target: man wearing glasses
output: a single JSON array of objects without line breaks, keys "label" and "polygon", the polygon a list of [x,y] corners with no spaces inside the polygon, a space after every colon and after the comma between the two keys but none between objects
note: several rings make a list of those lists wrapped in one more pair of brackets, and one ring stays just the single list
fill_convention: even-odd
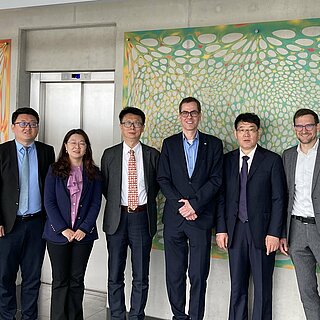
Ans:
[{"label": "man wearing glasses", "polygon": [[[200,320],[204,318],[206,285],[210,264],[211,235],[215,217],[216,197],[222,182],[222,161],[223,153],[221,140],[213,136],[202,133],[197,129],[201,119],[201,106],[199,101],[191,96],[181,101],[179,107],[179,118],[183,131],[164,140],[159,162],[158,175],[158,180],[162,192],[166,198],[163,215],[164,231],[164,240],[167,292],[173,315],[173,319],[182,320],[187,319]],[[190,279],[189,310],[185,311],[186,303],[186,275],[187,271]]]},{"label": "man wearing glasses", "polygon": [[288,189],[288,211],[286,229],[286,239],[281,239],[280,246],[281,252],[286,255],[290,254],[293,263],[295,267],[296,274],[301,300],[303,304],[305,315],[308,320],[320,320],[320,300],[317,283],[316,268],[317,262],[320,263],[320,155],[319,140],[316,135],[320,130],[319,119],[318,115],[313,111],[309,109],[299,109],[294,116],[294,127],[299,145],[288,149],[283,154],[283,161],[286,174]]},{"label": "man wearing glasses", "polygon": [[157,220],[157,210],[156,199],[159,189],[156,179],[156,171],[158,163],[159,151],[140,142],[141,135],[144,130],[145,116],[142,110],[134,107],[126,107],[119,113],[120,126],[123,142],[105,150],[101,160],[101,168],[103,179],[103,193],[106,199],[103,225],[103,229],[106,234],[108,253],[108,300],[111,313],[111,319],[126,320],[126,310],[124,288],[124,274],[127,256],[127,247],[131,250],[132,273],[131,304],[129,312],[129,319],[145,319],[144,309],[146,305],[149,285],[149,267],[152,238],[156,234]]},{"label": "man wearing glasses", "polygon": [[[280,156],[258,145],[261,132],[259,117],[253,113],[243,113],[238,116],[234,123],[234,134],[240,148],[226,154],[224,158],[224,167],[223,184],[217,217],[216,240],[219,247],[227,251],[228,247],[231,282],[231,293],[229,311],[229,320],[248,319],[248,314],[252,314],[252,320],[272,320],[272,281],[276,251],[279,247],[279,241],[282,231],[285,212],[285,176],[282,161]],[[250,275],[252,275],[254,290],[253,312],[248,313],[248,292]]]},{"label": "man wearing glasses", "polygon": [[41,269],[45,250],[45,243],[42,237],[45,214],[43,206],[43,187],[48,168],[55,160],[54,148],[35,140],[38,133],[39,119],[38,113],[31,108],[18,108],[12,115],[12,130],[16,139],[0,144],[0,278],[0,320],[15,319],[17,309],[16,294],[16,280],[19,266],[21,270],[21,318],[31,320],[38,319],[37,303],[40,284]]}]

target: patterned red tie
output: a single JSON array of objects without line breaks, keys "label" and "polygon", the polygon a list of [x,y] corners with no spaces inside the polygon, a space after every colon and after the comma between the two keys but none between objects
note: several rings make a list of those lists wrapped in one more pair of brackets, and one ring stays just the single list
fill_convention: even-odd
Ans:
[{"label": "patterned red tie", "polygon": [[132,210],[135,210],[138,206],[138,195],[137,176],[136,161],[135,157],[134,152],[133,150],[130,150],[130,155],[128,163],[128,208]]}]

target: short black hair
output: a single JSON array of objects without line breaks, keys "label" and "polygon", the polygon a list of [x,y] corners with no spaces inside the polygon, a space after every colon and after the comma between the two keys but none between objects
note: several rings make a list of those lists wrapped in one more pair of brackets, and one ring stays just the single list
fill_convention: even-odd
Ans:
[{"label": "short black hair", "polygon": [[182,99],[182,100],[179,105],[179,113],[180,113],[182,109],[182,105],[185,103],[188,103],[195,102],[197,106],[198,112],[201,113],[201,106],[200,101],[193,97],[189,97]]},{"label": "short black hair", "polygon": [[123,117],[127,114],[133,114],[141,117],[142,123],[144,126],[145,122],[145,113],[140,109],[136,107],[124,107],[126,108],[122,109],[119,115],[120,124],[121,122],[122,124]]},{"label": "short black hair", "polygon": [[293,121],[294,125],[297,118],[307,115],[312,115],[314,118],[315,123],[318,124],[319,122],[319,118],[318,116],[313,110],[305,108],[300,108],[302,109],[297,110],[295,114],[294,113]]},{"label": "short black hair", "polygon": [[239,121],[240,122],[246,122],[251,123],[256,125],[259,130],[260,126],[260,118],[254,113],[241,113],[243,114],[239,114],[235,120],[234,125],[235,129],[237,129]]},{"label": "short black hair", "polygon": [[31,115],[35,117],[38,123],[39,123],[39,114],[33,108],[29,107],[22,107],[17,109],[12,113],[12,117],[11,119],[13,125],[16,121],[16,120],[20,114],[26,114]]}]

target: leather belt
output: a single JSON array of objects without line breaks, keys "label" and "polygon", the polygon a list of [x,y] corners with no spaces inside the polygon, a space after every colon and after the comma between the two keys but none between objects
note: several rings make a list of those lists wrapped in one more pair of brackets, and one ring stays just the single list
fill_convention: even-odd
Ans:
[{"label": "leather belt", "polygon": [[131,213],[135,213],[145,211],[147,210],[147,205],[146,204],[138,206],[135,210],[133,210],[127,206],[122,206],[121,204],[121,210],[124,212]]},{"label": "leather belt", "polygon": [[17,215],[16,218],[17,220],[26,222],[32,220],[37,219],[35,218],[40,218],[41,216],[41,212],[36,212],[38,213],[23,215],[21,216]]},{"label": "leather belt", "polygon": [[292,215],[292,218],[297,220],[305,224],[316,224],[316,222],[314,217],[305,217],[294,215]]}]

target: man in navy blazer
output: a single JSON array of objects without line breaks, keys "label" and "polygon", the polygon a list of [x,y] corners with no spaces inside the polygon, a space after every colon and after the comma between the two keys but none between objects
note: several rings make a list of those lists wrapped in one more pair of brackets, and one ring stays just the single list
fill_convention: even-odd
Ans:
[{"label": "man in navy blazer", "polygon": [[[21,270],[21,307],[22,319],[34,320],[38,318],[37,303],[40,285],[41,270],[45,249],[45,242],[42,238],[43,227],[45,215],[43,204],[43,195],[44,181],[50,164],[54,162],[55,158],[53,147],[40,142],[34,141],[38,133],[39,123],[39,115],[34,109],[27,107],[16,109],[12,116],[12,130],[15,136],[14,140],[6,142],[0,145],[0,272],[0,320],[15,320],[17,308],[16,297],[16,280],[19,266]],[[22,175],[26,177],[29,185],[27,196],[27,206],[22,209],[20,196]],[[22,168],[23,159],[27,151],[29,159],[28,174],[24,175]]]},{"label": "man in navy blazer", "polygon": [[[252,275],[254,287],[254,300],[252,316],[252,320],[272,320],[272,278],[275,260],[275,252],[278,248],[284,220],[286,190],[284,170],[280,156],[263,148],[257,144],[261,134],[260,121],[259,117],[252,113],[243,113],[236,118],[234,135],[238,142],[239,148],[226,154],[224,158],[224,164],[223,187],[221,193],[217,218],[216,235],[216,240],[219,247],[224,249],[228,247],[231,282],[231,293],[229,313],[229,320],[238,320],[248,319],[248,289],[250,273]],[[240,178],[240,172],[247,161],[246,176],[246,185],[239,186],[244,182]],[[242,192],[246,192],[246,204],[242,207],[243,203]]]},{"label": "man in navy blazer", "polygon": [[[183,131],[164,140],[159,162],[158,175],[158,180],[162,192],[166,198],[163,215],[164,231],[164,242],[166,266],[166,277],[167,291],[174,319],[181,320],[185,319],[200,320],[204,318],[206,285],[210,264],[211,235],[215,217],[216,197],[222,182],[222,142],[216,137],[202,133],[197,129],[201,119],[201,106],[199,101],[191,96],[182,100],[179,106],[179,117]],[[188,271],[191,286],[190,290],[189,311],[185,311],[186,301],[186,273]]]},{"label": "man in navy blazer", "polygon": [[[134,107],[126,107],[119,113],[120,126],[123,142],[105,150],[101,160],[101,168],[103,180],[103,193],[106,199],[103,224],[103,229],[106,234],[108,253],[108,300],[111,313],[111,319],[126,320],[126,310],[124,288],[124,274],[126,263],[128,246],[131,252],[132,273],[133,277],[129,313],[129,320],[145,319],[145,308],[147,300],[149,284],[149,268],[152,239],[156,232],[157,224],[157,209],[156,198],[159,190],[159,186],[156,180],[156,173],[159,156],[159,151],[140,142],[140,138],[145,126],[145,115],[143,111]],[[137,207],[132,208],[129,202],[129,179],[130,155],[133,151],[135,156],[137,185]]]}]

